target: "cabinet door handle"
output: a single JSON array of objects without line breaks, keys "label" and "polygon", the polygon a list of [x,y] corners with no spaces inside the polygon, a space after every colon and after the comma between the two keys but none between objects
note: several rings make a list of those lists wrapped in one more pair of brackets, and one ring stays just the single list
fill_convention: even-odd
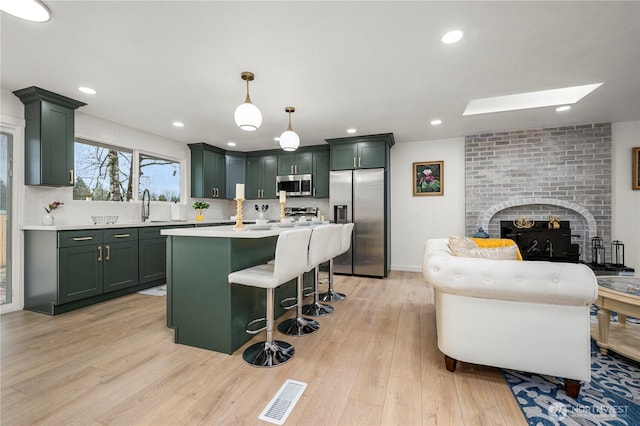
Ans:
[{"label": "cabinet door handle", "polygon": [[100,244],[98,247],[98,261],[101,262],[102,260],[102,247]]},{"label": "cabinet door handle", "polygon": [[117,238],[126,238],[132,236],[129,234],[116,234],[112,237]]},{"label": "cabinet door handle", "polygon": [[215,198],[215,188],[212,188],[212,198]]},{"label": "cabinet door handle", "polygon": [[354,157],[353,160],[353,167],[356,168],[356,157]]},{"label": "cabinet door handle", "polygon": [[291,174],[295,173],[294,172],[294,166],[292,165],[291,164],[290,169]]},{"label": "cabinet door handle", "polygon": [[296,175],[297,173],[297,165],[294,165],[294,169]]},{"label": "cabinet door handle", "polygon": [[89,236],[85,237],[75,237],[74,236],[73,241],[87,241],[92,240],[93,237]]},{"label": "cabinet door handle", "polygon": [[74,169],[70,169],[69,171],[69,175],[70,177],[69,182],[70,184],[74,184]]},{"label": "cabinet door handle", "polygon": [[316,195],[316,189],[314,186],[313,191],[313,196],[315,199]]},{"label": "cabinet door handle", "polygon": [[358,167],[362,167],[361,164],[361,157],[358,157]]},{"label": "cabinet door handle", "polygon": [[110,245],[106,245],[106,260],[109,261],[110,259]]}]

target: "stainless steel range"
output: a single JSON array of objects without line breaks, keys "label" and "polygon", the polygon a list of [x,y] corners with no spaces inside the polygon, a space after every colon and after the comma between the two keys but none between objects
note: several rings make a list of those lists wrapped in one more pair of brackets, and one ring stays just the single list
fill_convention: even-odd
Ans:
[{"label": "stainless steel range", "polygon": [[304,216],[309,217],[313,216],[317,216],[318,212],[318,207],[285,207],[284,212],[286,217],[290,217],[297,218]]}]

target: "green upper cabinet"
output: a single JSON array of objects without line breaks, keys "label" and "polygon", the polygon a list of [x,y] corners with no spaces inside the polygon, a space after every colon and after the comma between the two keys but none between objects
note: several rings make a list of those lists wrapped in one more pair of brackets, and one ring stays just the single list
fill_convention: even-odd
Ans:
[{"label": "green upper cabinet", "polygon": [[246,184],[246,154],[242,153],[234,153],[227,152],[225,156],[226,168],[226,195],[228,199],[235,199],[236,184]]},{"label": "green upper cabinet", "polygon": [[25,104],[25,184],[30,185],[61,186],[74,186],[74,110],[86,104],[34,86],[13,92]]},{"label": "green upper cabinet", "polygon": [[295,152],[297,153],[278,154],[278,175],[312,174],[313,169],[313,152]]},{"label": "green upper cabinet", "polygon": [[389,149],[394,143],[393,134],[385,134],[365,136],[360,136],[325,140],[330,144],[331,160],[331,170],[342,170],[372,168],[381,168],[388,167],[389,159]]},{"label": "green upper cabinet", "polygon": [[276,155],[256,155],[247,157],[246,167],[246,180],[245,195],[246,199],[272,199],[276,198],[276,179],[278,168],[278,159]]},{"label": "green upper cabinet", "polygon": [[329,198],[329,182],[330,160],[330,154],[328,150],[324,151],[313,152],[313,197],[318,198]]},{"label": "green upper cabinet", "polygon": [[226,176],[225,151],[219,148],[203,143],[189,144],[191,152],[191,196],[195,198],[226,198]]}]

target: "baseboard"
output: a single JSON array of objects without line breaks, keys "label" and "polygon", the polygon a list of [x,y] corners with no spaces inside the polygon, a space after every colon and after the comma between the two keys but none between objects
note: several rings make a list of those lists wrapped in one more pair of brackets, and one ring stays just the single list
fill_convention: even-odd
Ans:
[{"label": "baseboard", "polygon": [[403,265],[391,265],[391,270],[397,271],[414,272],[422,272],[422,268],[421,266]]}]

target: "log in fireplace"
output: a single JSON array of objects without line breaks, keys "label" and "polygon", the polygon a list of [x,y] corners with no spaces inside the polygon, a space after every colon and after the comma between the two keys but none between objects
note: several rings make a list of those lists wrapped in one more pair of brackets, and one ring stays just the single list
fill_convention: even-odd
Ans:
[{"label": "log in fireplace", "polygon": [[514,240],[518,246],[524,260],[539,260],[569,262],[579,262],[580,252],[579,244],[572,243],[572,238],[578,238],[580,235],[571,235],[570,221],[559,221],[559,228],[556,229],[550,228],[548,221],[543,221],[532,223],[530,227],[522,227],[516,226],[515,221],[500,221],[501,233],[501,238],[506,238]]}]

